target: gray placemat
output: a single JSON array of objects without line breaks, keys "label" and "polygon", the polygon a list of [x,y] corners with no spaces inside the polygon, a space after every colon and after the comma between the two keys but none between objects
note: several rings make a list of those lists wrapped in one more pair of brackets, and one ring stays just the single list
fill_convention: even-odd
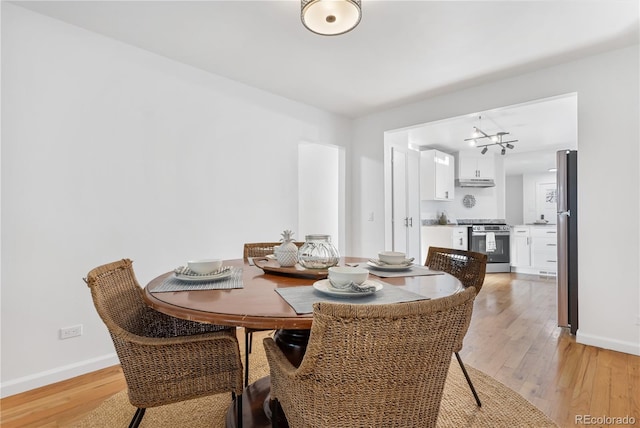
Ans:
[{"label": "gray placemat", "polygon": [[344,298],[331,296],[318,291],[311,286],[303,286],[280,288],[274,290],[294,309],[297,314],[307,314],[313,312],[312,304],[316,302],[330,302],[354,304],[384,304],[405,302],[430,299],[428,297],[420,295],[383,282],[383,289],[375,293],[365,296],[360,296],[352,298]]},{"label": "gray placemat", "polygon": [[441,275],[445,273],[441,271],[431,270],[425,266],[415,265],[411,266],[411,268],[407,270],[395,271],[387,271],[374,268],[366,265],[361,266],[368,269],[370,273],[376,276],[384,278],[391,277],[403,277],[418,276]]},{"label": "gray placemat", "polygon": [[152,293],[163,292],[188,291],[199,290],[232,289],[243,288],[242,273],[242,268],[231,267],[231,276],[217,280],[202,282],[187,282],[179,280],[172,275],[166,278],[163,283],[151,291]]}]

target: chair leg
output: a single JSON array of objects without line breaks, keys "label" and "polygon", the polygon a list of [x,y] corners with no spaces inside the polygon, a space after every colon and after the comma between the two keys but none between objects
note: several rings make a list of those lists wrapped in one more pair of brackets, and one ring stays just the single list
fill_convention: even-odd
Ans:
[{"label": "chair leg", "polygon": [[252,351],[253,334],[252,330],[250,333],[249,331],[249,348],[248,353],[251,353]]},{"label": "chair leg", "polygon": [[481,402],[469,376],[458,352],[454,352],[457,359],[465,377],[470,387],[472,393],[475,399],[478,406],[479,407],[481,407]]},{"label": "chair leg", "polygon": [[248,385],[249,363],[250,344],[252,340],[251,333],[247,333],[247,331],[245,328],[245,356],[244,379],[244,386],[247,387]]},{"label": "chair leg", "polygon": [[236,426],[238,428],[242,428],[243,424],[242,400],[242,394],[236,396],[236,395],[233,391],[232,394],[232,400],[236,408],[236,419],[237,417]]},{"label": "chair leg", "polygon": [[280,427],[280,422],[279,417],[281,413],[281,408],[278,400],[272,398],[269,403],[271,411],[271,428],[276,428]]},{"label": "chair leg", "polygon": [[141,422],[146,410],[146,408],[137,408],[137,409],[129,425],[129,428],[137,428]]}]

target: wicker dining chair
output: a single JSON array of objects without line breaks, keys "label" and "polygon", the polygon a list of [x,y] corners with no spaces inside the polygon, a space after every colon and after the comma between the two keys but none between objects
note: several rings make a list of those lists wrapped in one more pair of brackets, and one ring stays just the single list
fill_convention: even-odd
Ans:
[{"label": "wicker dining chair", "polygon": [[[274,254],[274,248],[282,243],[280,242],[260,242],[256,243],[244,243],[243,260],[248,263],[250,259],[255,258],[263,257]],[[248,386],[249,368],[249,355],[252,351],[253,333],[265,330],[258,329],[244,328],[245,342],[245,352],[244,385]],[[305,243],[303,242],[294,242],[299,248]]]},{"label": "wicker dining chair", "polygon": [[[460,280],[465,288],[474,287],[478,294],[482,287],[486,273],[487,255],[482,253],[439,247],[429,247],[427,258],[425,265],[431,269],[447,272]],[[481,402],[459,354],[463,346],[463,339],[462,337],[455,350],[455,355],[472,392],[478,406],[481,407]]]},{"label": "wicker dining chair", "polygon": [[[272,414],[277,414],[280,406],[291,428],[417,427],[426,428],[435,426],[439,411],[446,378],[455,346],[465,334],[469,326],[475,294],[475,288],[468,288],[461,292],[442,298],[395,304],[378,305],[319,302],[314,304],[313,319],[309,340],[303,360],[298,368],[292,365],[271,337],[263,340],[270,368],[271,382]],[[272,423],[278,424],[279,418],[272,416]]]},{"label": "wicker dining chair", "polygon": [[142,295],[143,291],[136,280],[131,260],[125,259],[97,267],[90,271],[85,280],[91,291],[92,298],[98,314],[106,325],[115,347],[127,383],[129,402],[137,408],[129,427],[137,427],[143,418],[146,408],[159,406],[224,392],[231,392],[237,409],[238,425],[242,426],[242,364],[238,342],[234,328],[188,321],[171,317],[156,311],[145,304]]}]

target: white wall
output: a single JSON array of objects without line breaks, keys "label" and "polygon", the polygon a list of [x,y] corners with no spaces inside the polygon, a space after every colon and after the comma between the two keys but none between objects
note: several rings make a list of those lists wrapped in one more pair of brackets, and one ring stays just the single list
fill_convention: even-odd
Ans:
[{"label": "white wall", "polygon": [[[538,183],[556,183],[556,173],[552,172],[546,173],[535,173],[516,175],[511,175],[506,177],[506,197],[510,202],[507,207],[506,214],[507,224],[516,225],[530,224],[540,219],[536,204]],[[547,216],[544,218],[551,224],[555,224],[556,220],[555,216]]]},{"label": "white wall", "polygon": [[553,214],[549,212],[546,214],[541,211],[538,205],[539,192],[538,185],[556,183],[557,178],[555,173],[547,172],[549,173],[525,174],[523,176],[523,184],[522,188],[523,196],[523,220],[524,224],[529,224],[541,220],[540,216],[541,214],[545,215],[544,221],[545,219],[551,224],[556,224],[555,211]]},{"label": "white wall", "polygon": [[344,180],[344,162],[341,153],[342,149],[338,147],[318,144],[304,143],[299,145],[298,162],[298,209],[299,233],[295,240],[304,241],[306,235],[330,235],[332,244],[343,254],[345,250],[340,235],[339,213],[341,208],[344,204],[342,191]]},{"label": "white wall", "polygon": [[524,223],[523,210],[524,203],[523,198],[523,175],[507,175],[505,179],[505,200],[509,201],[505,209],[505,218],[508,225],[519,225]]},{"label": "white wall", "polygon": [[[640,312],[639,192],[640,186],[638,163],[640,159],[638,119],[639,115],[639,66],[638,45],[507,79],[432,98],[361,118],[355,121],[352,166],[352,194],[358,197],[352,212],[352,253],[360,255],[374,254],[384,243],[384,198],[382,190],[384,183],[382,162],[384,131],[572,92],[578,93],[579,203],[579,271],[580,281],[578,342],[640,355],[640,326],[636,325]],[[368,212],[376,212],[375,222],[368,222],[365,218]],[[616,216],[616,223],[611,225],[612,211]],[[612,156],[612,146],[618,155]]]},{"label": "white wall", "polygon": [[[351,121],[165,59],[147,52],[2,2],[2,257],[1,262],[2,392],[5,396],[115,363],[112,344],[92,305],[89,291],[82,279],[92,267],[122,258],[131,258],[141,284],[195,257],[240,258],[244,241],[279,240],[281,230],[298,227],[297,151],[300,141],[347,146]],[[84,336],[59,341],[59,328],[83,323]]]}]

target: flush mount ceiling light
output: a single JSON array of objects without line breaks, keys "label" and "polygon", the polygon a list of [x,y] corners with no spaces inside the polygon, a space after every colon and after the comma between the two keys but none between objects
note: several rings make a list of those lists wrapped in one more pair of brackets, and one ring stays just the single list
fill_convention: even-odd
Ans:
[{"label": "flush mount ceiling light", "polygon": [[[514,145],[510,143],[518,142],[518,140],[514,140],[504,141],[503,137],[510,134],[507,132],[498,132],[494,135],[490,135],[481,130],[479,127],[473,127],[472,137],[464,140],[465,141],[472,141],[475,147],[482,147],[481,154],[486,154],[489,146],[497,145],[501,147],[501,155],[506,155],[506,149],[514,149]],[[491,140],[491,143],[483,144],[478,144],[478,140],[486,139],[484,138]],[[479,117],[479,121],[483,118]]]},{"label": "flush mount ceiling light", "polygon": [[311,31],[317,34],[324,35],[339,35],[350,31],[357,26],[361,19],[361,0],[301,0],[301,19],[304,26]]}]

